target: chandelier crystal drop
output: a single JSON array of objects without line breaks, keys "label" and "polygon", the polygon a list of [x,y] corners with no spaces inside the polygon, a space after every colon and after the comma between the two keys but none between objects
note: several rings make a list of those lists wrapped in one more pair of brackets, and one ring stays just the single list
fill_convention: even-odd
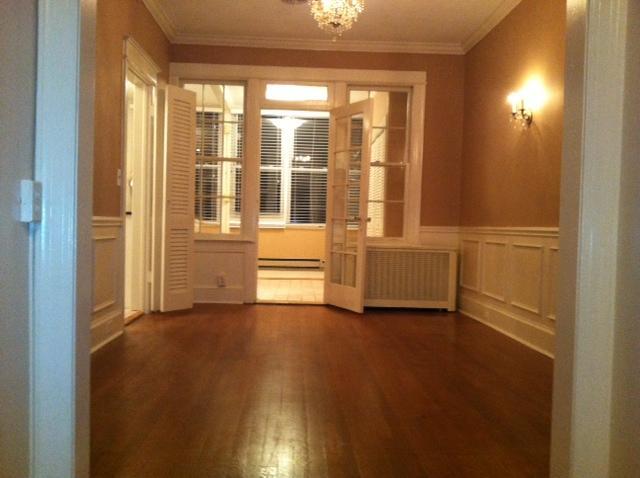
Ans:
[{"label": "chandelier crystal drop", "polygon": [[317,22],[320,28],[334,35],[334,38],[341,35],[344,32],[352,28],[354,22],[357,21],[358,15],[364,11],[364,0],[311,0],[311,12],[314,18]]}]

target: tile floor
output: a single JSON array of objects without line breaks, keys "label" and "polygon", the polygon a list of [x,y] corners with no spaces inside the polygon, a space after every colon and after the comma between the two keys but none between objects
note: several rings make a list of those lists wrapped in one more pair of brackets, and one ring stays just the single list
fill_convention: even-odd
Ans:
[{"label": "tile floor", "polygon": [[265,303],[308,304],[320,304],[324,303],[324,272],[315,270],[258,270],[258,291],[257,298],[258,302]]}]

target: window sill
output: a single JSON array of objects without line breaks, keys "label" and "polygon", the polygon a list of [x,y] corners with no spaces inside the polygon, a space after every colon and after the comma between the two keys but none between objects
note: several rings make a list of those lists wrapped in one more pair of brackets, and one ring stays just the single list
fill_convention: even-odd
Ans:
[{"label": "window sill", "polygon": [[300,224],[292,225],[286,224],[288,225],[280,224],[260,224],[259,229],[271,230],[275,229],[276,230],[285,230],[289,229],[298,230],[325,230],[326,225],[320,224],[312,224],[306,225]]},{"label": "window sill", "polygon": [[194,233],[194,241],[204,241],[227,242],[250,243],[256,242],[241,235],[228,235],[214,234],[198,233]]}]

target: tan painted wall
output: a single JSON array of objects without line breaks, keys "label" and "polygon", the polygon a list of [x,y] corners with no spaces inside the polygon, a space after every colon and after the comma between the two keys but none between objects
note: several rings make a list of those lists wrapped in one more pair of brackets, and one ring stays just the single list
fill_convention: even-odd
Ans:
[{"label": "tan painted wall", "polygon": [[172,61],[201,63],[332,68],[377,69],[427,71],[426,115],[424,145],[423,180],[424,188],[421,211],[421,225],[458,225],[460,212],[460,167],[462,136],[464,61],[463,56],[380,53],[340,52],[268,49],[186,45],[172,45]]},{"label": "tan painted wall", "polygon": [[123,40],[130,35],[140,44],[162,70],[160,74],[161,78],[168,78],[170,55],[170,44],[141,0],[98,0],[97,8],[96,43],[96,71],[94,173],[94,214],[101,216],[120,216],[120,189],[117,184],[117,171],[121,164],[122,146],[123,87]]},{"label": "tan painted wall", "polygon": [[30,371],[31,367],[30,328],[29,266],[31,253],[28,226],[17,221],[18,197],[18,184],[20,180],[33,177],[34,153],[37,44],[38,4],[37,0],[10,0],[0,2],[0,106],[0,477],[16,477],[29,476],[30,440]]},{"label": "tan painted wall", "polygon": [[307,259],[323,259],[325,254],[325,229],[259,229],[258,258],[284,258]]},{"label": "tan painted wall", "polygon": [[[558,226],[559,216],[560,167],[562,140],[565,26],[565,2],[557,0],[524,0],[504,20],[465,56],[464,130],[462,170],[462,202],[461,225],[468,226]],[[534,121],[530,128],[523,131],[510,125],[510,108],[506,101],[509,92],[519,89],[530,78],[536,75],[542,79],[549,94],[549,100],[542,110],[534,114]]]}]

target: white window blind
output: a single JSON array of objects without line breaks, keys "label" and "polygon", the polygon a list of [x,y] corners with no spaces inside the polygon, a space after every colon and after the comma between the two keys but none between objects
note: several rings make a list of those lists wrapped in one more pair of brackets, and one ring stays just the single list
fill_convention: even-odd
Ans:
[{"label": "white window blind", "polygon": [[196,93],[196,133],[195,228],[196,232],[216,234],[238,234],[241,230],[242,188],[242,170],[244,154],[244,86],[236,85],[201,83],[185,83],[183,87]]},{"label": "white window blind", "polygon": [[325,113],[320,117],[262,113],[261,159],[260,174],[261,191],[260,196],[260,221],[262,226],[271,225],[279,226],[292,225],[323,225],[326,220],[326,198],[329,128],[329,118]]}]

